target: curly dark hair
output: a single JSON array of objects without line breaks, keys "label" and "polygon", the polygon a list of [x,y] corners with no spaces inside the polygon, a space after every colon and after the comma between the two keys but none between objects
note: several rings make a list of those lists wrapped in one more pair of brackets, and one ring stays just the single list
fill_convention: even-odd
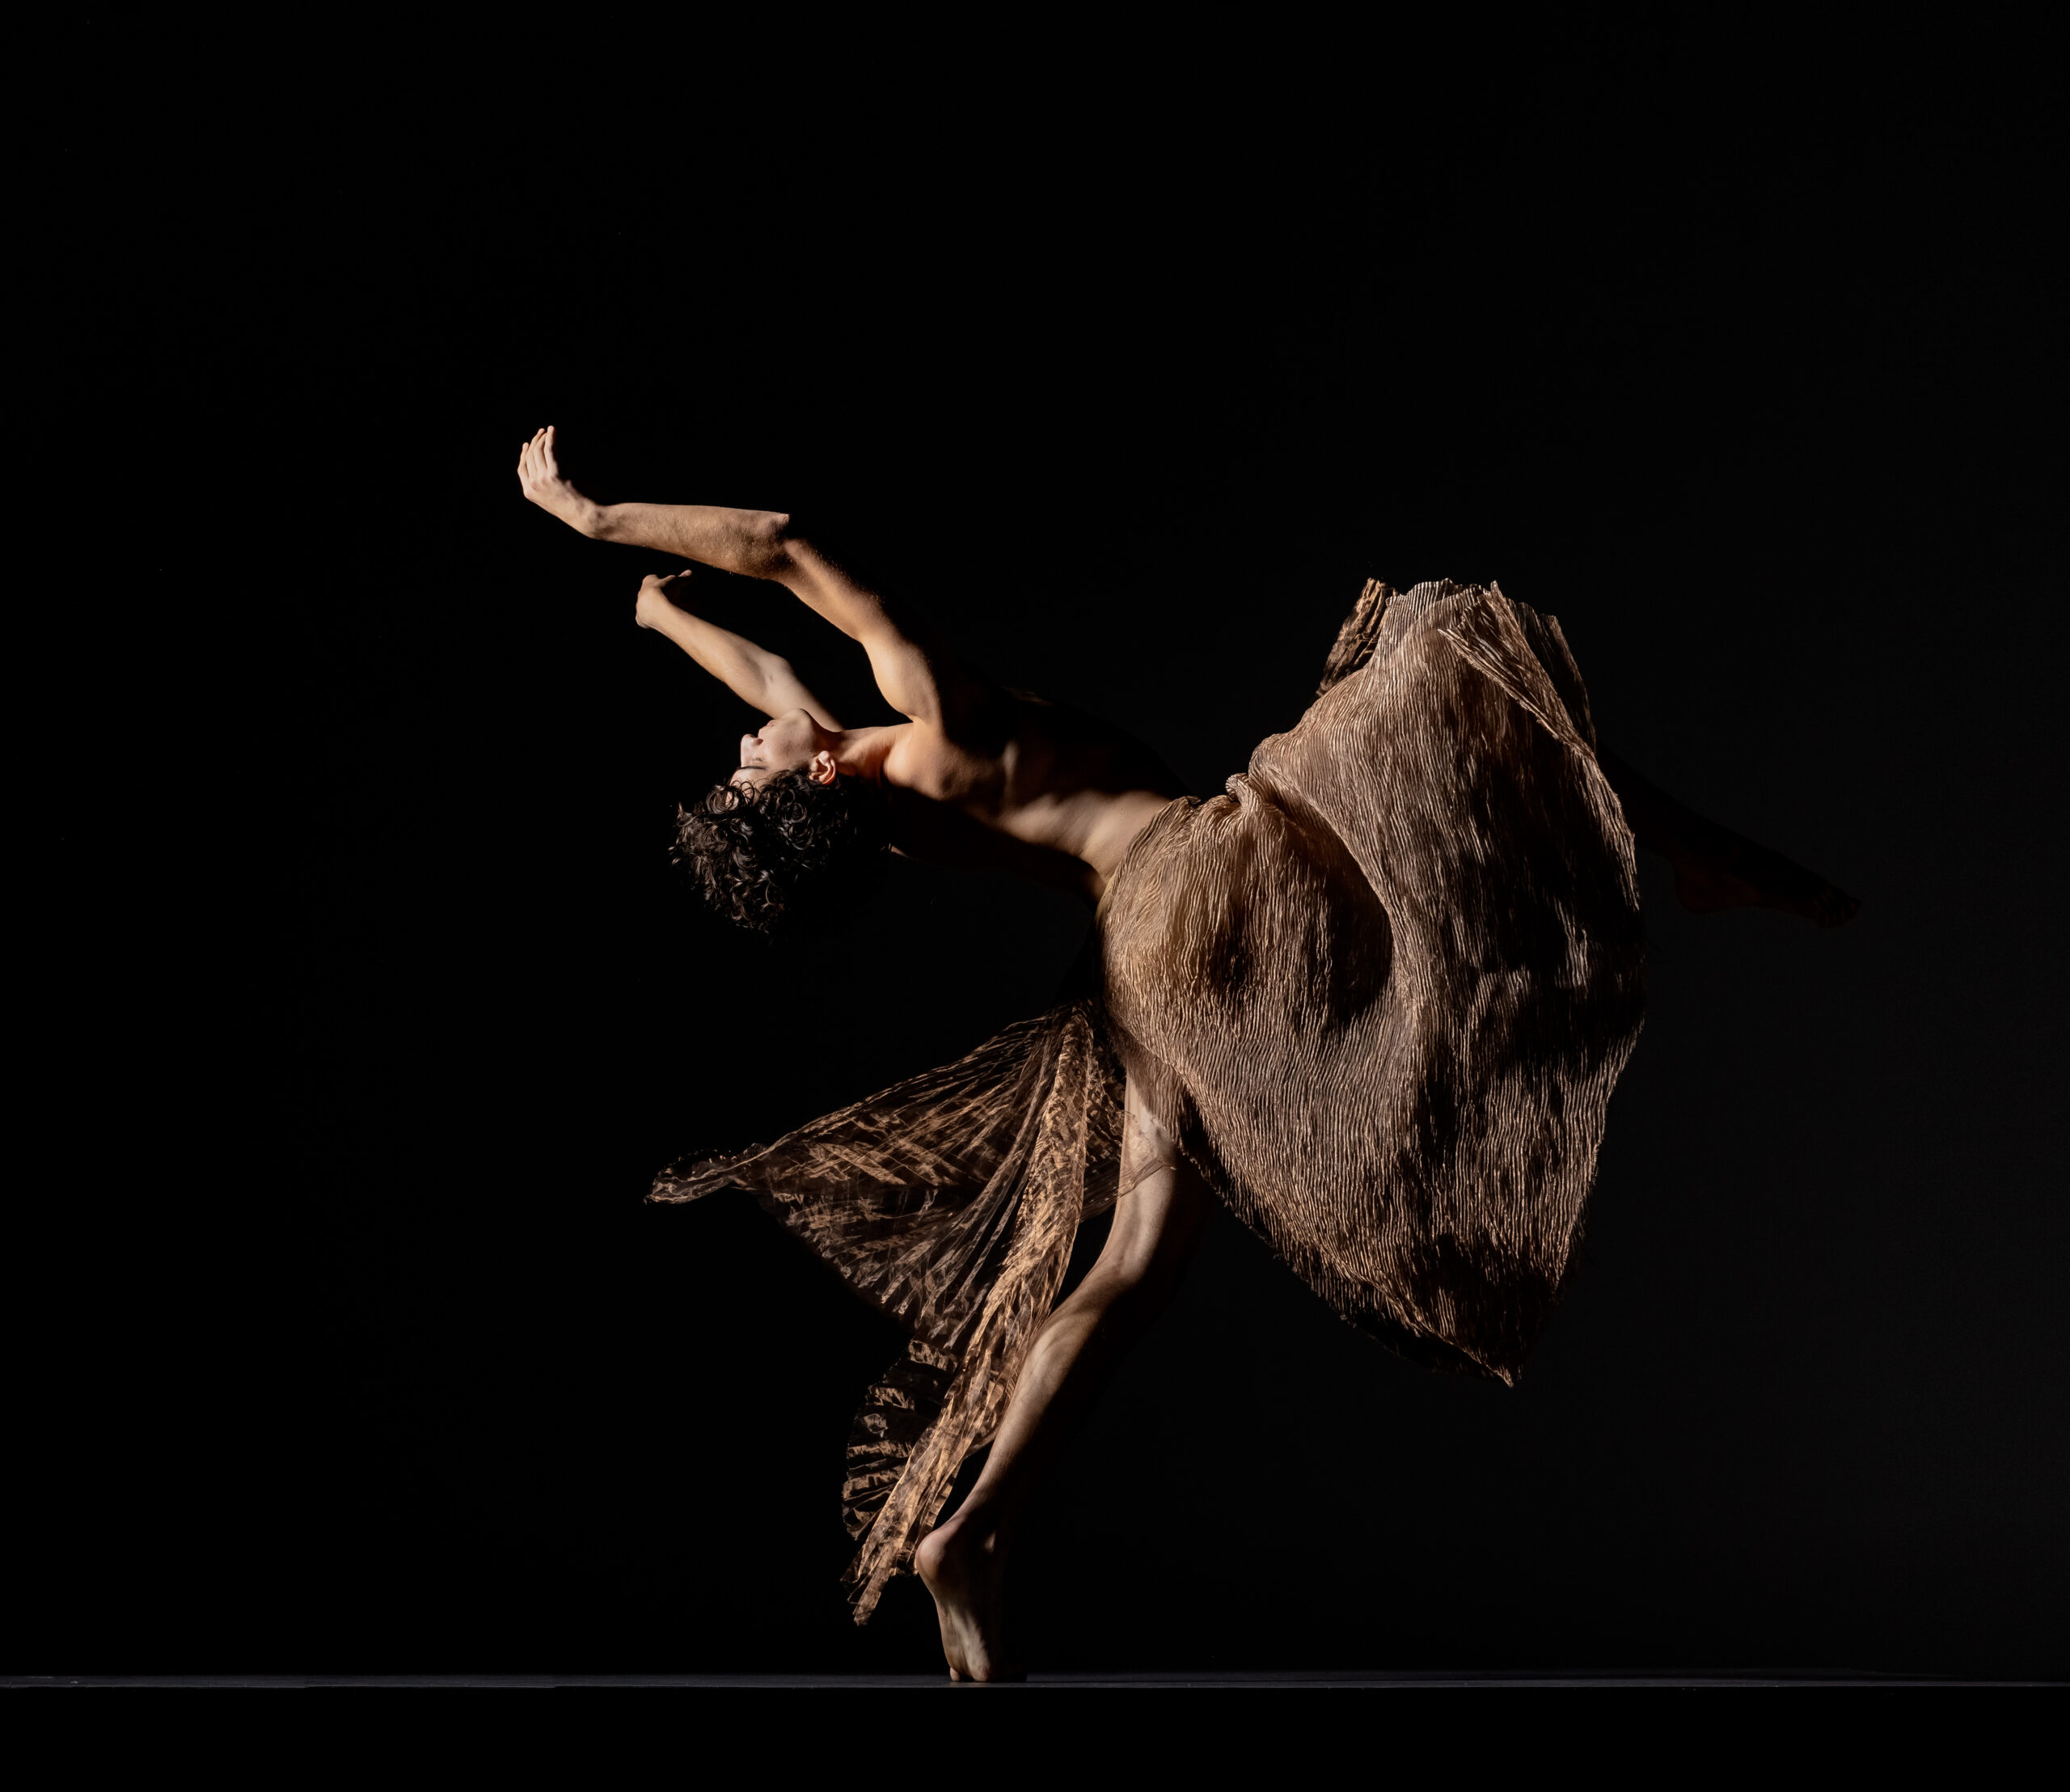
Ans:
[{"label": "curly dark hair", "polygon": [[889,833],[881,795],[853,776],[841,776],[830,784],[816,784],[803,769],[782,772],[758,788],[716,784],[691,808],[678,807],[675,841],[670,854],[714,909],[738,926],[768,934],[823,927],[863,907],[884,868]]}]

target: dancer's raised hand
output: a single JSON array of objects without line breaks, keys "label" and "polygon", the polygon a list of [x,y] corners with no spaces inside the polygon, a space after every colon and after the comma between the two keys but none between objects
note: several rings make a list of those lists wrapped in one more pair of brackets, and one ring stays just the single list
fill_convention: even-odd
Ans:
[{"label": "dancer's raised hand", "polygon": [[585,535],[595,536],[602,507],[579,492],[560,472],[556,453],[556,429],[550,425],[538,431],[522,446],[517,470],[523,496]]},{"label": "dancer's raised hand", "polygon": [[665,575],[649,575],[643,579],[636,602],[635,621],[642,628],[653,628],[679,610],[675,600],[683,594],[692,575],[691,568]]}]

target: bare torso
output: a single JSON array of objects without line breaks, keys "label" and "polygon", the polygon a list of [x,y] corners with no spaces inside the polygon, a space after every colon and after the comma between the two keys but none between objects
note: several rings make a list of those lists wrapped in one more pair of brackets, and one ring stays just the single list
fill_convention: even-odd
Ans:
[{"label": "bare torso", "polygon": [[910,722],[885,732],[893,737],[881,763],[881,776],[891,809],[893,845],[911,856],[970,869],[998,869],[1074,891],[1096,902],[1130,844],[1154,814],[1185,791],[1183,784],[1151,750],[1126,732],[1083,712],[1017,691],[1002,691],[949,734],[940,729]]},{"label": "bare torso", "polygon": [[[519,472],[527,497],[585,535],[654,548],[729,572],[777,582],[864,648],[884,699],[908,721],[885,727],[846,730],[783,659],[684,610],[684,573],[644,580],[635,619],[665,634],[741,698],[769,716],[809,715],[822,733],[805,749],[826,749],[823,779],[846,771],[878,781],[888,798],[894,848],[910,856],[971,869],[997,869],[1067,890],[1095,902],[1142,828],[1185,788],[1156,754],[1126,732],[1087,713],[999,686],[962,664],[931,635],[893,615],[880,594],[823,552],[783,514],[693,505],[596,505],[560,475],[551,429],[539,432],[522,453]],[[779,770],[761,735],[746,738],[739,778],[754,783]]]},{"label": "bare torso", "polygon": [[[893,845],[914,856],[1016,873],[1097,900],[1134,840],[1183,787],[1158,757],[1127,733],[1081,712],[990,684],[890,615],[879,595],[826,559],[779,514],[701,506],[597,505],[560,475],[550,428],[521,449],[519,475],[526,497],[586,535],[651,547],[751,577],[775,580],[865,648],[885,700],[909,721],[889,727],[846,731],[780,658],[680,608],[681,574],[644,581],[635,619],[661,632],[763,715],[813,717],[807,763],[822,783],[844,771],[878,782],[890,806]],[[1030,1490],[1120,1353],[1169,1295],[1214,1195],[1131,1078],[1126,1091],[1122,1194],[1100,1259],[1050,1316],[1033,1343],[992,1440],[982,1476],[952,1515],[919,1544],[913,1562],[936,1600],[951,1675],[983,1680],[1012,1675],[1002,1628],[1003,1577],[1011,1538]],[[1855,900],[1779,856],[1696,816],[1606,753],[1603,757],[1638,838],[1670,856],[1685,906],[1703,909],[1764,904],[1837,926],[1855,913]],[[744,738],[741,776],[751,783],[783,769],[757,737]]]}]

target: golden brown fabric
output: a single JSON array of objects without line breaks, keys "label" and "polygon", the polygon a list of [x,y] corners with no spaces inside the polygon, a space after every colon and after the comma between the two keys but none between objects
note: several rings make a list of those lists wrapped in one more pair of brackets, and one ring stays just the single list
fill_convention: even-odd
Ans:
[{"label": "golden brown fabric", "polygon": [[1038,1329],[1054,1305],[1079,1221],[1113,1203],[1119,1161],[1122,1083],[1098,1034],[1096,1002],[1081,998],[1004,1031],[965,1057],[821,1119],[764,1149],[674,1166],[657,1177],[649,1199],[684,1202],[729,1185],[745,1186],[862,1295],[912,1330],[906,1355],[866,1396],[848,1446],[843,1517],[861,1545],[848,1570],[857,1622],[865,1621],[889,1577],[910,1568],[913,1548],[934,1524],[965,1456],[992,1435]]},{"label": "golden brown fabric", "polygon": [[1116,1198],[1123,1064],[1210,1186],[1341,1314],[1422,1363],[1510,1380],[1551,1312],[1590,1186],[1611,1091],[1640,1028],[1641,944],[1631,835],[1595,759],[1585,688],[1556,623],[1488,590],[1436,582],[1398,596],[1370,583],[1330,655],[1319,698],[1292,731],[1265,740],[1222,797],[1178,799],[1155,817],[1112,878],[1096,918],[1100,987],[1001,1034],[964,1059],[829,1116],[765,1149],[676,1165],[657,1180],[652,1199],[686,1200],[730,1183],[746,1187],[861,1293],[909,1327],[914,1342],[864,1403],[850,1446],[845,1515],[862,1545],[849,1572],[860,1622],[936,1520],[964,1456],[991,1435],[1060,1285],[1078,1224]]}]

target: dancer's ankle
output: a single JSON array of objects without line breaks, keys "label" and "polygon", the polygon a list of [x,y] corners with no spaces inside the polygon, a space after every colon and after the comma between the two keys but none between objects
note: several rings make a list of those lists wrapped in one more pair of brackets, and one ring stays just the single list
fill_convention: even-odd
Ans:
[{"label": "dancer's ankle", "polygon": [[991,1502],[974,1503],[968,1501],[932,1533],[941,1540],[941,1546],[965,1557],[999,1558],[1005,1553],[1010,1532],[1005,1514]]}]

